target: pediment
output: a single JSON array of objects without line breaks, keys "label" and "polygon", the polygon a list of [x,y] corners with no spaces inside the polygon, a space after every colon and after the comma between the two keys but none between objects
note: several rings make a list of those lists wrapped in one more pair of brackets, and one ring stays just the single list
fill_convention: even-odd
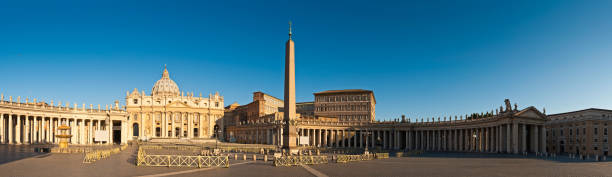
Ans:
[{"label": "pediment", "polygon": [[538,119],[546,120],[546,115],[545,115],[535,108],[536,107],[531,106],[518,112],[513,115],[517,117],[522,117]]}]

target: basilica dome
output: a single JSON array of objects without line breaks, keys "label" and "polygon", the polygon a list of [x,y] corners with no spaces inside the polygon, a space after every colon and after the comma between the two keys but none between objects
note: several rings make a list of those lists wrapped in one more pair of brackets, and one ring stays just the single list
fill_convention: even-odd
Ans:
[{"label": "basilica dome", "polygon": [[165,67],[161,79],[157,81],[153,87],[152,91],[152,95],[163,96],[177,96],[180,94],[178,86],[172,79],[170,79],[168,70]]}]

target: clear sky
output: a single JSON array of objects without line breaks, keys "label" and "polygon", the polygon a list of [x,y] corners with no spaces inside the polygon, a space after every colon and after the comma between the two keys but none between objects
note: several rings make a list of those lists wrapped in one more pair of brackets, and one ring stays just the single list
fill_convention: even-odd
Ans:
[{"label": "clear sky", "polygon": [[501,1],[455,1],[451,0],[397,1],[185,1],[148,0],[144,1],[62,1],[56,2],[38,1],[0,2],[0,92],[10,95],[82,104],[111,104],[115,100],[124,101],[126,92],[137,88],[150,94],[153,85],[161,76],[164,64],[168,65],[171,78],[177,82],[181,90],[205,95],[218,91],[225,99],[225,106],[235,102],[245,104],[251,102],[253,91],[261,91],[283,98],[284,44],[287,39],[287,21],[293,20],[296,51],[296,86],[298,102],[313,100],[313,92],[334,89],[371,89],[375,92],[377,120],[396,118],[404,114],[410,118],[469,114],[498,108],[506,97],[521,108],[529,106],[546,109],[549,114],[594,107],[612,110],[612,1],[515,0]]}]

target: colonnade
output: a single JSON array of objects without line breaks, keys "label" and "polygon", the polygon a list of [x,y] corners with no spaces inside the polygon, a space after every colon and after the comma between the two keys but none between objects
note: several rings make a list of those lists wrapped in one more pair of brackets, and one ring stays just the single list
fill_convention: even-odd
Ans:
[{"label": "colonnade", "polygon": [[[87,119],[73,118],[53,117],[41,115],[25,115],[4,113],[0,113],[0,143],[7,144],[55,144],[59,143],[59,139],[55,137],[59,134],[58,127],[64,125],[71,127],[69,134],[74,135],[69,139],[69,143],[74,144],[94,144],[94,132],[97,130],[110,130],[111,124],[105,122],[107,120]],[[112,131],[109,131],[109,139],[104,142],[112,142]]]},{"label": "colonnade", "polygon": [[534,152],[546,152],[546,128],[542,125],[514,123],[508,123],[490,126],[480,127],[426,129],[419,129],[405,132],[406,142],[405,148],[409,150],[440,151],[475,152],[513,153]]},{"label": "colonnade", "polygon": [[[387,150],[412,150],[435,151],[503,153],[546,152],[546,130],[543,125],[514,122],[498,124],[469,127],[434,127],[414,127],[408,126],[386,127],[358,128],[346,127],[326,128],[308,127],[298,128],[298,135],[302,137],[307,137],[307,142],[301,142],[298,136],[298,145],[305,146],[329,148],[379,148]],[[282,145],[283,128],[271,127],[254,128],[233,131],[231,137],[236,137],[236,142],[241,143],[263,144]]]}]

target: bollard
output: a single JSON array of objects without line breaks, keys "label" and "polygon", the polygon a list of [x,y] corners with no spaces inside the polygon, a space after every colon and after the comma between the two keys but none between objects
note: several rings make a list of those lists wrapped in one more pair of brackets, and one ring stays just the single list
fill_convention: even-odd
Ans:
[{"label": "bollard", "polygon": [[256,154],[253,154],[253,158],[252,156],[254,162],[255,160],[256,162],[257,157],[256,159]]}]

